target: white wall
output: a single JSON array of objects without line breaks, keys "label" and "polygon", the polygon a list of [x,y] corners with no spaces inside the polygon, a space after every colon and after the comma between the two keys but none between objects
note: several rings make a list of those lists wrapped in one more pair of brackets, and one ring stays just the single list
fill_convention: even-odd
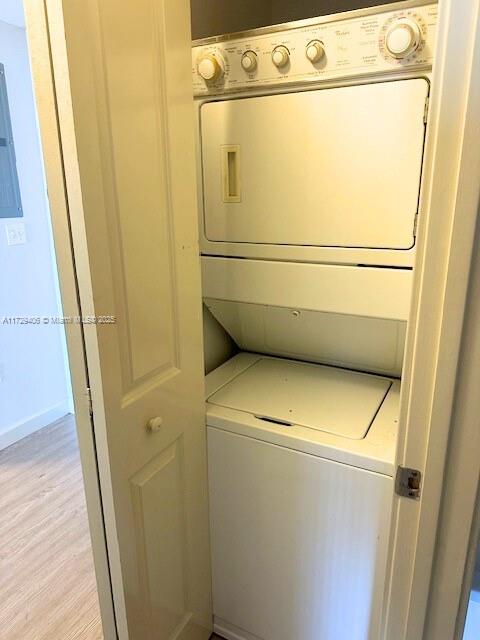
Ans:
[{"label": "white wall", "polygon": [[22,0],[0,0],[0,20],[14,26],[25,28],[25,19]]},{"label": "white wall", "polygon": [[[0,449],[67,413],[69,408],[69,381],[66,370],[63,329],[57,325],[7,325],[1,319],[6,316],[60,316],[57,278],[52,250],[52,241],[36,115],[31,83],[25,30],[0,21],[0,62],[4,65],[9,101],[24,217],[13,219],[0,219]],[[18,221],[25,223],[27,242],[21,245],[7,246],[6,224]]]}]

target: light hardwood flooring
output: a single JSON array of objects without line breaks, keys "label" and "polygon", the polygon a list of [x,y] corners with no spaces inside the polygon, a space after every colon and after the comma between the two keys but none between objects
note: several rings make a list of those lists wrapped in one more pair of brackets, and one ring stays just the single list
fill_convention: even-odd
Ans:
[{"label": "light hardwood flooring", "polygon": [[68,416],[0,452],[0,640],[101,640],[103,636],[101,626],[90,542],[82,477],[73,416]]}]

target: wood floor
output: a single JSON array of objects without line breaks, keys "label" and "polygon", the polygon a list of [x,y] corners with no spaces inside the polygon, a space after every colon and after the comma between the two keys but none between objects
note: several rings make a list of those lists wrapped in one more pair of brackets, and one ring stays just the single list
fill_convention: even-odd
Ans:
[{"label": "wood floor", "polygon": [[73,417],[68,416],[0,452],[0,640],[99,640],[103,639],[96,589],[80,463]]}]

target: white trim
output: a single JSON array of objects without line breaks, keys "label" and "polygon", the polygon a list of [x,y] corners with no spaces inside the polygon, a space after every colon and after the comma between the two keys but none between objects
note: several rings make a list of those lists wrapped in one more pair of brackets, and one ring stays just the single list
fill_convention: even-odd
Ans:
[{"label": "white trim", "polygon": [[4,449],[24,438],[54,422],[60,418],[70,413],[69,404],[68,399],[52,406],[45,410],[36,413],[23,420],[17,422],[9,426],[5,430],[0,433],[0,450]]},{"label": "white trim", "polygon": [[477,231],[476,249],[470,282],[469,301],[462,346],[451,438],[448,454],[441,513],[438,528],[438,532],[424,640],[436,640],[441,637],[461,639],[474,569],[480,526],[479,498],[480,458],[480,377],[480,326],[478,320],[480,314],[480,227]]},{"label": "white trim", "polygon": [[[45,0],[24,0],[28,44],[30,55],[35,98],[37,108],[48,193],[63,310],[66,316],[82,316],[78,298],[75,266],[70,232],[69,205],[65,188],[64,159],[57,116],[58,98],[51,63],[51,45],[66,46],[61,30],[61,4],[56,3],[58,21],[55,25],[60,32],[56,31],[51,37],[50,31],[52,27],[47,18]],[[87,393],[88,377],[82,325],[72,323],[65,326],[77,430],[89,521],[104,640],[114,640],[118,638],[112,594],[109,562],[106,544],[102,500],[99,483],[95,440]]]},{"label": "white trim", "polygon": [[[417,502],[395,497],[393,513],[392,559],[384,639],[417,640],[423,638],[445,464],[457,373],[457,368],[477,213],[479,186],[478,153],[480,142],[477,123],[479,107],[476,88],[480,72],[478,56],[474,57],[474,48],[479,37],[478,22],[479,0],[466,0],[460,3],[449,0],[441,0],[439,30],[433,80],[425,166],[425,186],[421,208],[423,214],[420,220],[411,317],[408,330],[397,459],[396,464],[421,469],[424,476],[421,501]],[[461,529],[469,524],[457,523]]]},{"label": "white trim", "polygon": [[255,636],[240,628],[214,615],[214,622],[213,629],[216,634],[222,638],[226,640],[262,640],[256,636]]}]

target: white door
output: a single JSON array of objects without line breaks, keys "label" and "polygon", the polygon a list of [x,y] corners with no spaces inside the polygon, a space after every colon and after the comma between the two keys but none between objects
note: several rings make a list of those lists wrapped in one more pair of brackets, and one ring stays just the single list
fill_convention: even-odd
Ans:
[{"label": "white door", "polygon": [[105,324],[85,324],[86,357],[89,371],[99,469],[117,624],[120,637],[132,640],[204,640],[211,633],[211,589],[209,553],[200,279],[197,226],[190,49],[189,4],[184,0],[46,0],[78,286],[83,316],[103,317]]}]

